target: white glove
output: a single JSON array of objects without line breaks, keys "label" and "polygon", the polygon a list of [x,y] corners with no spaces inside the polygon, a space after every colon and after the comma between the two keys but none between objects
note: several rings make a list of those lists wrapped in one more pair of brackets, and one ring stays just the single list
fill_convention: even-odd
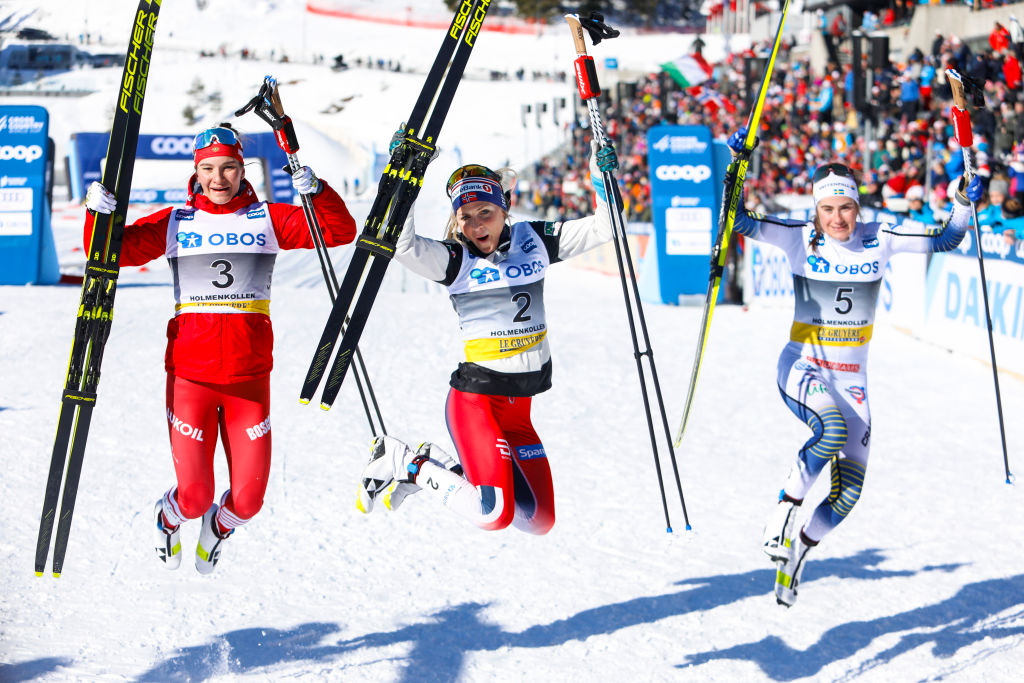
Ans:
[{"label": "white glove", "polygon": [[85,202],[86,208],[94,213],[107,214],[112,214],[116,207],[116,197],[104,187],[101,183],[94,181],[90,185],[87,191]]},{"label": "white glove", "polygon": [[315,175],[309,166],[303,166],[295,171],[292,176],[292,185],[296,192],[303,195],[313,194],[317,194],[321,188],[321,184],[319,180]]}]

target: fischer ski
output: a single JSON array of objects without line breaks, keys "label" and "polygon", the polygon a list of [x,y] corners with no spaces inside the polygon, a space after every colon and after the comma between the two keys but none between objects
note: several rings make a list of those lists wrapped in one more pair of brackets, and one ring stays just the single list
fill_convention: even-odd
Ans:
[{"label": "fischer ski", "polygon": [[54,545],[52,569],[54,576],[60,576],[67,546],[92,412],[96,399],[103,352],[111,327],[114,298],[119,270],[119,260],[139,133],[139,128],[149,72],[154,36],[161,0],[140,0],[129,35],[129,43],[111,130],[102,182],[116,196],[116,210],[107,216],[87,212],[87,222],[92,226],[92,235],[58,423],[45,492],[35,555],[35,573],[41,577],[48,556],[63,474],[64,485]]},{"label": "fischer ski", "polygon": [[702,316],[702,320],[682,416],[673,445],[678,449],[682,442],[692,406],[708,336],[712,316],[718,297],[725,266],[729,241],[732,232],[745,178],[751,155],[757,142],[758,127],[773,69],[778,53],[789,6],[789,0],[784,0],[771,54],[768,59],[757,97],[746,124],[747,133],[744,143],[744,149],[729,165],[726,172],[726,187],[729,194],[719,216],[719,231],[711,252],[709,280]]},{"label": "fischer ski", "polygon": [[[426,167],[436,155],[436,140],[447,114],[492,0],[463,0],[452,21],[411,113],[378,184],[378,191],[357,242],[356,247],[312,360],[300,393],[300,402],[308,404],[321,381],[337,345],[338,351],[327,375],[327,380],[321,399],[321,409],[328,410],[336,398],[384,277],[409,212],[421,188]],[[352,310],[348,326],[341,334],[350,306]]]}]

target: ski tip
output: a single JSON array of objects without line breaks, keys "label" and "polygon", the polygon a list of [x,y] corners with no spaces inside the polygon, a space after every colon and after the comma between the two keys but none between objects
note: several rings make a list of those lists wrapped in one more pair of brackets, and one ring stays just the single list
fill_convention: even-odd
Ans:
[{"label": "ski tip", "polygon": [[39,570],[37,570],[34,572],[36,577],[41,577],[43,576],[43,571]]},{"label": "ski tip", "polygon": [[54,570],[53,575],[56,578],[60,578],[61,574],[60,572]]},{"label": "ski tip", "polygon": [[692,531],[692,527],[691,525],[687,523],[685,527],[685,530],[688,531]]},{"label": "ski tip", "polygon": [[309,398],[300,397],[299,402],[303,405],[307,405],[311,402]]},{"label": "ski tip", "polygon": [[321,410],[326,411],[330,410],[331,406],[331,404],[329,404],[321,402],[320,406]]},{"label": "ski tip", "polygon": [[673,533],[673,530],[671,526],[667,526],[666,529],[666,533],[670,533],[669,534]]},{"label": "ski tip", "polygon": [[1006,479],[1005,483],[1008,485],[1013,485],[1015,481],[1015,475],[1011,474],[1009,474]]}]

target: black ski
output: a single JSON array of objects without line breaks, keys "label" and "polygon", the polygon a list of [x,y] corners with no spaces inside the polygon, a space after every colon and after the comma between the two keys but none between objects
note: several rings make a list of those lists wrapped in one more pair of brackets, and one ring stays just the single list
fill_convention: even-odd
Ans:
[{"label": "black ski", "polygon": [[100,372],[104,346],[110,331],[122,241],[154,36],[161,0],[140,0],[129,35],[129,44],[109,140],[102,182],[116,196],[116,209],[111,215],[86,214],[93,229],[56,435],[45,492],[35,557],[35,573],[42,576],[49,551],[62,475],[64,486],[54,546],[52,571],[55,576],[60,576],[66,550]]},{"label": "black ski", "polygon": [[[338,394],[355,350],[407,217],[421,187],[426,167],[436,154],[436,140],[453,99],[490,4],[492,0],[463,0],[455,15],[410,116],[400,143],[395,149],[378,185],[378,192],[367,219],[313,358],[300,394],[300,402],[308,403],[317,389],[341,335],[341,344],[330,370],[321,400],[321,409],[329,409]],[[358,290],[359,294],[343,335],[342,326]],[[363,275],[372,254],[375,258],[364,281]],[[433,102],[433,107],[424,129],[420,128]]]}]

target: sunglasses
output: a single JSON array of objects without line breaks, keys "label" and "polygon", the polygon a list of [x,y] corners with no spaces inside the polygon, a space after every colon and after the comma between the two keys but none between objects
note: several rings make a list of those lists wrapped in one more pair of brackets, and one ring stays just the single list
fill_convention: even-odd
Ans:
[{"label": "sunglasses", "polygon": [[240,150],[242,146],[240,140],[235,132],[227,128],[221,127],[217,127],[204,130],[195,136],[193,143],[193,151],[197,151],[218,143],[229,146],[239,145]]},{"label": "sunglasses", "polygon": [[818,167],[815,171],[811,182],[817,183],[825,179],[830,173],[840,177],[854,178],[853,172],[846,166],[842,164],[833,162],[834,163],[828,163]]},{"label": "sunglasses", "polygon": [[461,167],[454,171],[449,178],[446,187],[447,195],[451,197],[454,186],[461,180],[468,178],[478,178],[482,177],[493,181],[501,185],[502,179],[500,175],[486,167],[478,164],[469,164]]}]

